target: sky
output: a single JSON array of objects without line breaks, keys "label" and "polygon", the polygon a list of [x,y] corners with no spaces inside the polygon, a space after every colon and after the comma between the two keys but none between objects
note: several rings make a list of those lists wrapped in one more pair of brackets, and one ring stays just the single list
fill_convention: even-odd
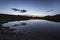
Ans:
[{"label": "sky", "polygon": [[[59,14],[60,12],[60,1],[58,0],[0,0],[0,13],[10,14],[19,15],[27,14],[30,15],[35,15],[39,16],[52,15]],[[14,11],[10,8],[15,8],[23,10],[24,9],[28,11],[25,13],[21,13],[17,11]],[[49,12],[48,13],[48,11],[49,11]]]}]

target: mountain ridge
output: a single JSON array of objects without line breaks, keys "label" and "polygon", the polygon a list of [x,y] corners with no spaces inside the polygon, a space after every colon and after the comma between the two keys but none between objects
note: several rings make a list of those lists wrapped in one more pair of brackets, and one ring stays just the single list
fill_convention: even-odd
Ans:
[{"label": "mountain ridge", "polygon": [[20,15],[16,15],[4,14],[0,13],[0,22],[3,22],[14,21],[26,20],[33,19],[40,19],[52,21],[56,22],[60,22],[60,14],[57,14],[52,16],[48,15],[43,17],[35,16],[30,16]]}]

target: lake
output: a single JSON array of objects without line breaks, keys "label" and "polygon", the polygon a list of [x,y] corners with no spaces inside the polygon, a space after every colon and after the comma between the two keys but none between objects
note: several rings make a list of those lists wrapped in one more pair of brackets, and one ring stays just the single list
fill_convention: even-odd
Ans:
[{"label": "lake", "polygon": [[49,38],[49,39],[52,38],[59,38],[60,34],[60,23],[59,22],[55,22],[44,20],[37,20],[39,19],[34,20],[30,19],[32,20],[19,21],[14,21],[6,23],[3,23],[2,26],[5,27],[9,27],[11,29],[16,29],[12,32],[17,32],[21,31],[23,33],[29,33],[30,31],[30,35],[31,35],[35,37],[36,37]]}]

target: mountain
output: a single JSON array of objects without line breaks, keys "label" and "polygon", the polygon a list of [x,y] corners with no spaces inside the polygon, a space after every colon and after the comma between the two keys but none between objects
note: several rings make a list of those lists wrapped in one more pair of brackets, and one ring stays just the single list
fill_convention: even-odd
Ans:
[{"label": "mountain", "polygon": [[17,15],[5,14],[0,13],[0,22],[3,22],[14,21],[26,20],[33,19],[40,19],[52,21],[56,22],[60,22],[60,14],[58,14],[51,16],[47,16],[49,15],[42,17],[36,16],[30,15],[32,16],[26,15]]},{"label": "mountain", "polygon": [[52,21],[56,22],[60,22],[60,14],[55,14],[57,15],[50,16],[46,16],[41,19]]},{"label": "mountain", "polygon": [[0,13],[0,22],[3,22],[14,21],[26,20],[33,19],[40,19],[40,17],[34,16],[28,16],[20,15],[16,15],[6,14]]}]

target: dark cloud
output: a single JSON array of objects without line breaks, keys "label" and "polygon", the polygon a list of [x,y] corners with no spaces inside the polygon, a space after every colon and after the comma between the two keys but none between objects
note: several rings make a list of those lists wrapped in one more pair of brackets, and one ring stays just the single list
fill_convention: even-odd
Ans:
[{"label": "dark cloud", "polygon": [[19,9],[13,8],[11,9],[15,11],[21,11]]},{"label": "dark cloud", "polygon": [[24,9],[22,10],[14,8],[12,8],[12,10],[17,11],[23,13],[24,13],[28,11]]}]

